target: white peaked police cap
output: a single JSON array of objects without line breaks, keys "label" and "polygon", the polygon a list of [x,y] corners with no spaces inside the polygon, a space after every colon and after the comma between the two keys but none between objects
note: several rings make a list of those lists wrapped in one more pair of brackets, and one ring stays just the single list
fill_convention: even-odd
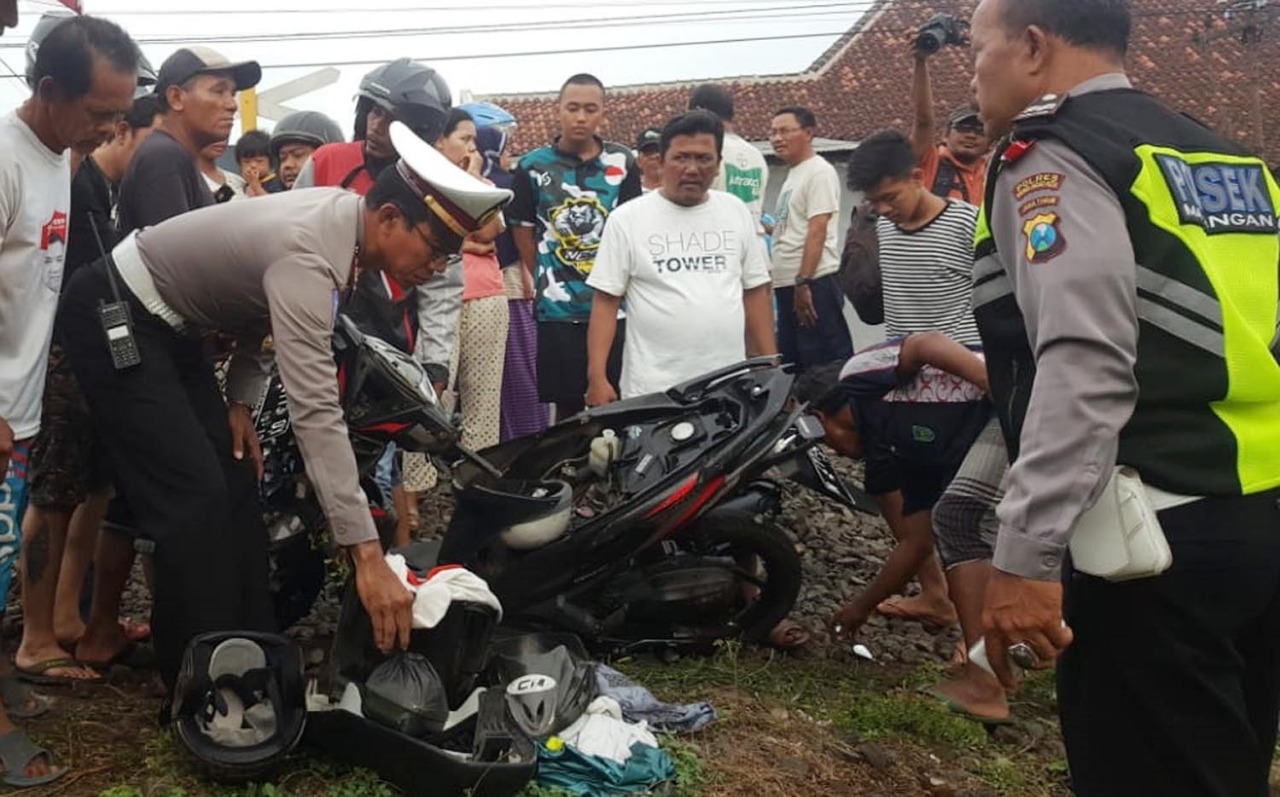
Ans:
[{"label": "white peaked police cap", "polygon": [[473,176],[452,163],[433,147],[414,134],[406,125],[396,121],[390,125],[390,138],[399,158],[396,168],[401,177],[422,197],[428,209],[456,234],[464,236],[486,225],[514,196],[511,191],[497,188]]}]

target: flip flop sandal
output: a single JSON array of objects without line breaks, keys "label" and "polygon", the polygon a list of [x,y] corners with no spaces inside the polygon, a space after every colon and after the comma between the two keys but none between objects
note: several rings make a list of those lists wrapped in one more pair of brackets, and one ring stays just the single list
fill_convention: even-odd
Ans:
[{"label": "flip flop sandal", "polygon": [[950,697],[931,688],[921,688],[919,692],[940,702],[952,713],[965,719],[982,724],[990,729],[1001,726],[1009,726],[1015,724],[1012,716],[1001,718],[989,718],[974,714],[957,701]]},{"label": "flip flop sandal", "polygon": [[[49,784],[67,775],[70,770],[66,767],[57,768],[49,751],[33,743],[23,730],[14,730],[0,738],[0,761],[5,769],[1,779],[5,784],[17,788],[27,788]],[[34,777],[28,777],[23,774],[27,766],[34,760],[42,756],[45,757],[52,770],[48,775]]]},{"label": "flip flop sandal", "polygon": [[[6,712],[11,718],[22,719],[33,719],[44,715],[51,709],[51,702],[48,698],[35,692],[29,684],[23,681],[16,671],[11,671],[0,677],[0,702],[3,702]],[[28,709],[29,703],[35,706]]]},{"label": "flip flop sandal", "polygon": [[19,667],[15,666],[15,670],[22,679],[30,683],[45,686],[69,686],[80,683],[93,684],[103,683],[106,679],[100,674],[90,678],[81,678],[47,675],[50,670],[60,669],[83,668],[87,666],[80,663],[69,657],[59,657],[40,662],[30,667]]}]

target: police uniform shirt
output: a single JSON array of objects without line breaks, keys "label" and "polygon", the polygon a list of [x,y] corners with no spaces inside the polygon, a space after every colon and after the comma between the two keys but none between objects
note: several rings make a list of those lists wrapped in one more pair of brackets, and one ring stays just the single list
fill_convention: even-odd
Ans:
[{"label": "police uniform shirt", "polygon": [[[1005,497],[999,507],[1000,531],[993,564],[1002,571],[1040,580],[1056,580],[1072,525],[1100,492],[1116,461],[1119,433],[1131,417],[1138,395],[1134,371],[1138,342],[1136,260],[1119,200],[1099,174],[1079,155],[1057,140],[1045,139],[1000,172],[989,214],[998,259],[1012,285],[1038,367],[1022,430],[1019,454],[1008,472]],[[1080,84],[1070,96],[1131,86],[1123,74],[1107,74]],[[976,288],[975,305],[982,304],[981,284]]]},{"label": "police uniform shirt", "polygon": [[[332,349],[332,334],[339,297],[347,286],[357,243],[363,239],[363,198],[334,187],[271,195],[248,202],[229,202],[178,216],[137,234],[137,251],[164,303],[194,329],[238,333],[239,343],[228,373],[227,397],[253,406],[260,400],[273,356],[288,398],[288,407],[311,480],[339,545],[349,546],[378,538],[359,481],[340,401]],[[269,332],[273,338],[272,352],[263,352],[261,343]],[[210,235],[211,230],[235,231],[233,235]]]}]

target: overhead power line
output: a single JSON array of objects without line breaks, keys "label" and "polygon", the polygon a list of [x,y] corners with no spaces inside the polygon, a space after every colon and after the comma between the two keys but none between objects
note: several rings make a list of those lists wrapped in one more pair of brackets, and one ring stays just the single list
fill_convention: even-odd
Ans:
[{"label": "overhead power line", "polygon": [[[579,11],[637,10],[661,6],[676,7],[699,6],[739,7],[757,5],[777,5],[777,0],[636,0],[628,2],[595,2],[588,6],[582,3],[484,4],[482,8],[475,3],[465,4],[366,7],[276,8],[232,9],[218,8],[196,9],[104,9],[100,11],[91,7],[89,12],[112,16],[171,17],[252,15],[256,17],[271,15],[305,15],[310,16],[340,14],[398,13],[415,15],[440,11],[539,11],[547,9],[567,9]],[[62,6],[55,0],[27,0],[53,9]]]},{"label": "overhead power line", "polygon": [[[443,56],[437,55],[418,57],[414,59],[432,63],[448,61],[481,60],[587,53],[627,51],[696,46],[711,46],[747,43],[822,38],[844,35],[845,30],[816,33],[734,38],[711,40],[664,42],[609,46],[501,53],[487,53]],[[338,60],[298,63],[261,63],[262,69],[313,68],[374,65],[385,63],[385,58],[358,60]],[[10,76],[0,75],[3,79]]]},{"label": "overhead power line", "polygon": [[[151,9],[147,8],[100,9],[98,0],[88,0],[88,13],[106,16],[173,17],[211,16],[233,16],[300,15],[313,16],[339,14],[360,15],[379,13],[399,13],[411,15],[441,11],[475,12],[480,11],[539,11],[553,9],[584,11],[584,2],[572,2],[483,4],[458,2],[441,5],[418,3],[412,5],[367,7],[351,5],[335,7],[279,8],[190,8],[186,2],[178,8]],[[594,0],[586,8],[593,11],[641,9],[664,6],[719,6],[740,8],[755,5],[777,5],[778,0],[612,0]],[[1229,7],[1206,0],[1200,0],[1195,7],[1133,11],[1132,18],[1222,14]],[[944,12],[952,4],[944,0],[893,0],[891,10],[915,9]],[[66,9],[59,0],[20,0],[26,5],[52,9]],[[868,10],[879,0],[860,0],[859,4]]]},{"label": "overhead power line", "polygon": [[[309,36],[342,39],[367,37],[453,35],[493,32],[517,32],[550,25],[560,29],[570,24],[585,27],[647,27],[667,19],[682,21],[679,17],[720,14],[758,14],[761,21],[778,19],[777,15],[760,12],[788,11],[787,16],[803,16],[791,12],[798,8],[814,9],[829,6],[852,6],[854,13],[865,13],[875,5],[876,0],[856,0],[846,3],[815,3],[802,6],[776,6],[777,0],[768,0],[774,6],[732,11],[708,11],[621,18],[617,17],[544,23],[504,23],[500,25],[387,31],[354,31],[338,33],[179,38],[136,38],[140,44],[177,44],[211,41],[232,43],[254,41],[284,43]],[[823,38],[846,35],[851,25],[832,32],[737,37],[716,39],[605,46],[585,46],[568,49],[425,56],[421,60],[432,62],[549,56],[582,53],[616,52],[694,46],[720,46],[746,43]],[[740,5],[763,0],[644,0],[636,3],[596,5],[596,9],[630,6],[709,4]],[[1193,8],[1140,11],[1133,14],[1134,18],[1198,16],[1220,12],[1222,7],[1216,5]],[[317,68],[327,66],[362,66],[383,63],[383,59],[263,64],[263,68]],[[931,10],[938,6],[937,0],[898,0],[893,6],[894,11],[909,7]],[[910,35],[916,27],[875,27],[868,32],[877,36]],[[206,13],[199,11],[154,10],[146,13],[157,15],[188,15]],[[208,13],[245,15],[265,13],[260,9],[252,12],[215,9]],[[727,22],[748,22],[752,17],[719,17],[706,21]],[[809,10],[811,18],[834,16],[840,12]],[[23,48],[25,42],[0,43],[0,50]],[[23,0],[61,8],[57,0]],[[406,12],[446,10],[442,6],[423,9],[393,9]],[[539,4],[538,9],[555,8],[557,4]],[[530,6],[511,6],[529,11]],[[328,13],[339,9],[316,9]],[[357,9],[345,9],[345,13],[356,13]],[[106,11],[106,16],[122,12]],[[294,13],[283,8],[280,13]],[[14,76],[0,74],[0,79]]]},{"label": "overhead power line", "polygon": [[818,21],[819,17],[856,16],[866,11],[868,0],[856,2],[829,2],[774,6],[748,10],[729,10],[619,17],[601,17],[585,19],[535,21],[472,25],[421,27],[400,27],[395,29],[334,31],[294,32],[284,36],[279,33],[172,36],[139,36],[134,39],[140,44],[237,43],[405,37],[495,33],[540,30],[603,29],[713,22],[726,23],[776,22],[791,19]]},{"label": "overhead power line", "polygon": [[[825,22],[851,24],[863,11],[848,8],[849,3],[813,3],[789,8],[777,7],[746,16],[703,18],[703,14],[721,14],[745,12],[698,12],[688,15],[654,15],[646,17],[610,18],[564,22],[547,21],[423,28],[402,28],[386,30],[367,30],[308,32],[287,34],[241,34],[149,37],[137,35],[135,42],[145,45],[180,45],[200,43],[236,44],[245,43],[284,43],[301,40],[352,40],[368,38],[437,37],[499,33],[517,33],[536,30],[604,30],[621,28],[638,29],[661,25],[680,25],[714,23],[725,24],[740,24],[766,22],[772,25],[792,21],[815,24]],[[25,47],[22,41],[0,43],[0,49]],[[841,10],[830,10],[833,6]]]}]

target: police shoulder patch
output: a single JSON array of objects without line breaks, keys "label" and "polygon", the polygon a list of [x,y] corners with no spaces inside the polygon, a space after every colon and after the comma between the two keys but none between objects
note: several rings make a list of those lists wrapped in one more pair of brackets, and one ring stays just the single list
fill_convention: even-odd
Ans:
[{"label": "police shoulder patch", "polygon": [[1027,261],[1034,264],[1048,262],[1065,251],[1067,243],[1060,228],[1061,220],[1057,212],[1041,212],[1024,222],[1022,231],[1025,239],[1025,253]]},{"label": "police shoulder patch", "polygon": [[1069,95],[1049,93],[1042,96],[1033,102],[1014,118],[1014,123],[1028,120],[1053,117],[1066,101]]}]

